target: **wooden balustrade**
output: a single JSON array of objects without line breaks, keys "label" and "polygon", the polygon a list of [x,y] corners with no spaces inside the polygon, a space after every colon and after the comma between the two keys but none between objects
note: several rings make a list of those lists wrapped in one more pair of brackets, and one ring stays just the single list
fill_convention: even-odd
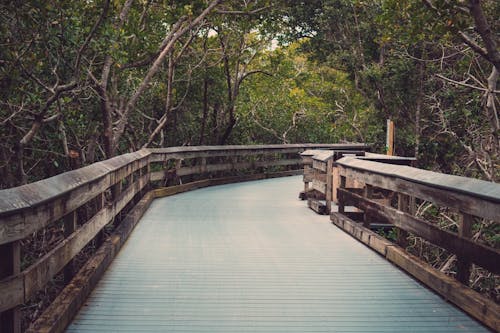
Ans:
[{"label": "wooden balustrade", "polygon": [[[495,330],[499,329],[500,307],[490,300],[466,287],[469,282],[471,264],[475,264],[494,274],[500,274],[500,251],[471,239],[473,224],[480,218],[500,222],[500,185],[480,180],[443,174],[405,166],[382,163],[350,157],[344,157],[336,162],[341,181],[338,189],[339,213],[331,213],[331,221],[399,266],[482,322]],[[457,256],[457,269],[455,281],[404,250],[409,234],[420,237],[444,249]],[[419,216],[415,216],[415,200],[424,201],[453,210],[457,216],[457,232],[445,230]],[[401,247],[386,240],[368,229],[371,221],[382,221],[398,228],[398,243]],[[342,214],[346,206],[353,206],[364,212],[363,223],[357,222]],[[372,196],[376,190],[387,193],[396,200],[375,200]],[[364,186],[364,192],[345,185],[350,181],[355,181]]]},{"label": "wooden balustrade", "polygon": [[[50,323],[51,331],[61,331],[73,316],[129,234],[155,196],[160,196],[205,186],[266,177],[273,171],[279,171],[275,176],[301,173],[302,163],[298,154],[308,149],[367,149],[363,144],[342,145],[330,144],[294,144],[290,145],[177,147],[157,149],[144,149],[137,152],[126,154],[30,184],[0,191],[0,332],[21,332],[19,306],[27,302],[62,271],[66,281],[73,280],[53,303],[48,314],[42,316],[28,331],[44,331],[43,324]],[[64,238],[40,258],[21,270],[21,241],[46,228],[53,225],[63,226]],[[93,240],[101,246],[75,277],[74,258]],[[174,185],[181,184],[186,177],[194,182],[152,192],[148,189],[156,183],[160,188],[171,179]],[[103,229],[113,223],[116,231],[104,241]],[[82,220],[78,211],[85,207],[94,212],[88,219]],[[256,175],[254,170],[266,169],[267,174]],[[213,178],[217,176],[232,176],[223,178]]]}]

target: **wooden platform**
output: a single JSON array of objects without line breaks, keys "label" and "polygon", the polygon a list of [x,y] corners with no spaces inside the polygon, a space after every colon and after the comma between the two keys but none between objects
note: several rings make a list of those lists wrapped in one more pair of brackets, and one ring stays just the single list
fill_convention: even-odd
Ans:
[{"label": "wooden platform", "polygon": [[72,324],[68,327],[67,332],[432,332],[488,332],[485,328],[421,285],[378,255],[330,223],[329,217],[316,214],[296,197],[302,186],[302,177],[282,178],[206,188],[154,201],[149,209]]}]

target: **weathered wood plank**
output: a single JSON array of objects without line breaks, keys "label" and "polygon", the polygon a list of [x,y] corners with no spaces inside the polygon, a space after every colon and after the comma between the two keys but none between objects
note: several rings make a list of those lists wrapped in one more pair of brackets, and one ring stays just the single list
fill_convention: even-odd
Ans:
[{"label": "weathered wood plank", "polygon": [[310,198],[309,198],[307,202],[308,202],[308,207],[312,210],[318,214],[322,215],[326,215],[327,213],[327,208],[326,206],[322,201]]},{"label": "weathered wood plank", "polygon": [[500,251],[469,240],[458,235],[442,229],[428,222],[398,210],[391,207],[385,206],[356,194],[339,188],[339,194],[342,200],[353,204],[359,208],[382,220],[387,221],[404,230],[410,232],[427,240],[464,258],[483,267],[496,274],[500,273]]},{"label": "weathered wood plank", "polygon": [[302,161],[299,159],[285,159],[281,160],[263,161],[229,163],[209,164],[204,166],[200,165],[189,167],[182,167],[177,170],[177,176],[184,176],[194,174],[198,174],[214,172],[237,170],[253,169],[262,167],[283,166],[297,165],[298,166],[302,165]]},{"label": "weathered wood plank", "polygon": [[327,185],[325,182],[315,179],[314,179],[312,183],[312,188],[317,191],[321,193],[326,195],[327,189]]},{"label": "weathered wood plank", "polygon": [[299,153],[309,149],[322,149],[365,150],[369,150],[371,146],[364,144],[287,144],[285,145],[251,145],[247,146],[243,145],[221,146],[190,146],[150,149],[153,154],[151,157],[151,162],[160,162],[168,159],[183,158],[208,157],[217,156],[246,156],[262,154],[281,153]]},{"label": "weathered wood plank", "polygon": [[375,186],[417,197],[476,216],[482,217],[498,221],[500,217],[500,185],[494,183],[463,177],[449,175],[403,166],[364,161],[348,157],[336,161],[340,168],[340,174]]}]

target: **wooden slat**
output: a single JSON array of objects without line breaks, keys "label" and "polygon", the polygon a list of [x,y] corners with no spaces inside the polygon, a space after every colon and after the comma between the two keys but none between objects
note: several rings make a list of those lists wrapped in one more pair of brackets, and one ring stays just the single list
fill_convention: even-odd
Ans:
[{"label": "wooden slat", "polygon": [[351,193],[343,189],[339,189],[339,193],[341,200],[350,203],[363,210],[368,211],[371,215],[389,222],[400,228],[423,238],[464,258],[481,266],[496,274],[500,273],[500,251],[472,241],[445,230],[443,230],[428,222],[388,206],[382,205],[372,200],[367,199],[357,194]]},{"label": "wooden slat", "polygon": [[496,220],[500,219],[500,185],[494,183],[468,178],[441,174],[409,167],[357,160],[350,157],[346,157],[336,162],[339,166],[341,175],[382,188],[402,193],[433,202],[441,206],[449,207],[476,216]]},{"label": "wooden slat", "polygon": [[326,193],[327,184],[326,183],[319,180],[314,179],[312,183],[312,188],[317,191],[323,194],[327,194]]},{"label": "wooden slat", "polygon": [[178,176],[182,176],[194,174],[198,174],[224,171],[237,170],[252,169],[262,167],[283,166],[298,165],[298,167],[302,163],[300,159],[285,159],[283,160],[261,161],[247,162],[229,163],[211,164],[203,166],[204,165],[200,165],[189,167],[183,167],[178,170],[177,173]]},{"label": "wooden slat", "polygon": [[205,157],[220,156],[246,156],[262,154],[279,153],[296,153],[311,149],[321,149],[364,150],[369,150],[371,146],[364,144],[286,144],[284,145],[251,145],[213,146],[190,146],[163,148],[153,149],[149,149],[152,153],[151,162],[159,162],[167,159]]}]

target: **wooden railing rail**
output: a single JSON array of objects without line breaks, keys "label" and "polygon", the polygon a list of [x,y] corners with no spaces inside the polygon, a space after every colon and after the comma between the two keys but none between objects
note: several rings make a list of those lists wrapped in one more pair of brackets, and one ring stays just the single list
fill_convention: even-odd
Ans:
[{"label": "wooden railing rail", "polygon": [[[405,248],[408,233],[422,238],[437,246],[442,248],[457,256],[456,273],[455,278],[462,284],[468,287],[472,262],[494,274],[500,274],[500,250],[472,240],[473,225],[481,218],[500,223],[500,185],[480,180],[443,174],[405,166],[380,163],[352,157],[344,157],[336,162],[340,178],[340,186],[338,190],[339,212],[344,212],[346,206],[353,206],[364,212],[364,217],[360,227],[337,212],[331,215],[332,221],[352,234],[366,244],[373,247],[388,259],[401,267],[478,319],[495,330],[499,328],[500,310],[498,305],[467,288],[459,288],[443,274],[401,250]],[[450,210],[457,216],[455,221],[458,227],[456,232],[445,230],[415,214],[415,200],[425,201]],[[402,231],[397,241],[401,247],[379,242],[374,234],[367,230],[373,221],[393,224]],[[349,188],[345,185],[352,180],[364,185],[364,190]],[[376,200],[372,194],[380,190],[392,199]]]},{"label": "wooden railing rail", "polygon": [[[236,172],[240,177],[218,181],[208,180],[202,186],[245,179],[242,174],[256,173],[252,169],[264,169],[271,171],[299,172],[302,164],[298,154],[307,149],[365,149],[365,144],[293,144],[289,145],[177,147],[158,149],[145,149],[117,157],[30,184],[0,191],[0,332],[21,332],[19,305],[26,303],[62,271],[67,282],[74,276],[72,260],[93,240],[102,245],[104,228],[123,219],[130,209],[133,220],[122,232],[124,236],[112,241],[111,245],[124,241],[142,213],[134,213],[131,208],[142,200],[142,212],[153,198],[152,194],[146,195],[149,186],[156,183],[163,187],[169,180],[173,180],[175,185],[183,182],[182,177],[210,178]],[[55,225],[62,226],[65,238],[34,262],[21,264],[21,242],[47,227]],[[193,186],[183,186],[175,191],[197,188]],[[79,214],[84,208],[91,214]],[[162,194],[175,193],[166,191]]]}]

